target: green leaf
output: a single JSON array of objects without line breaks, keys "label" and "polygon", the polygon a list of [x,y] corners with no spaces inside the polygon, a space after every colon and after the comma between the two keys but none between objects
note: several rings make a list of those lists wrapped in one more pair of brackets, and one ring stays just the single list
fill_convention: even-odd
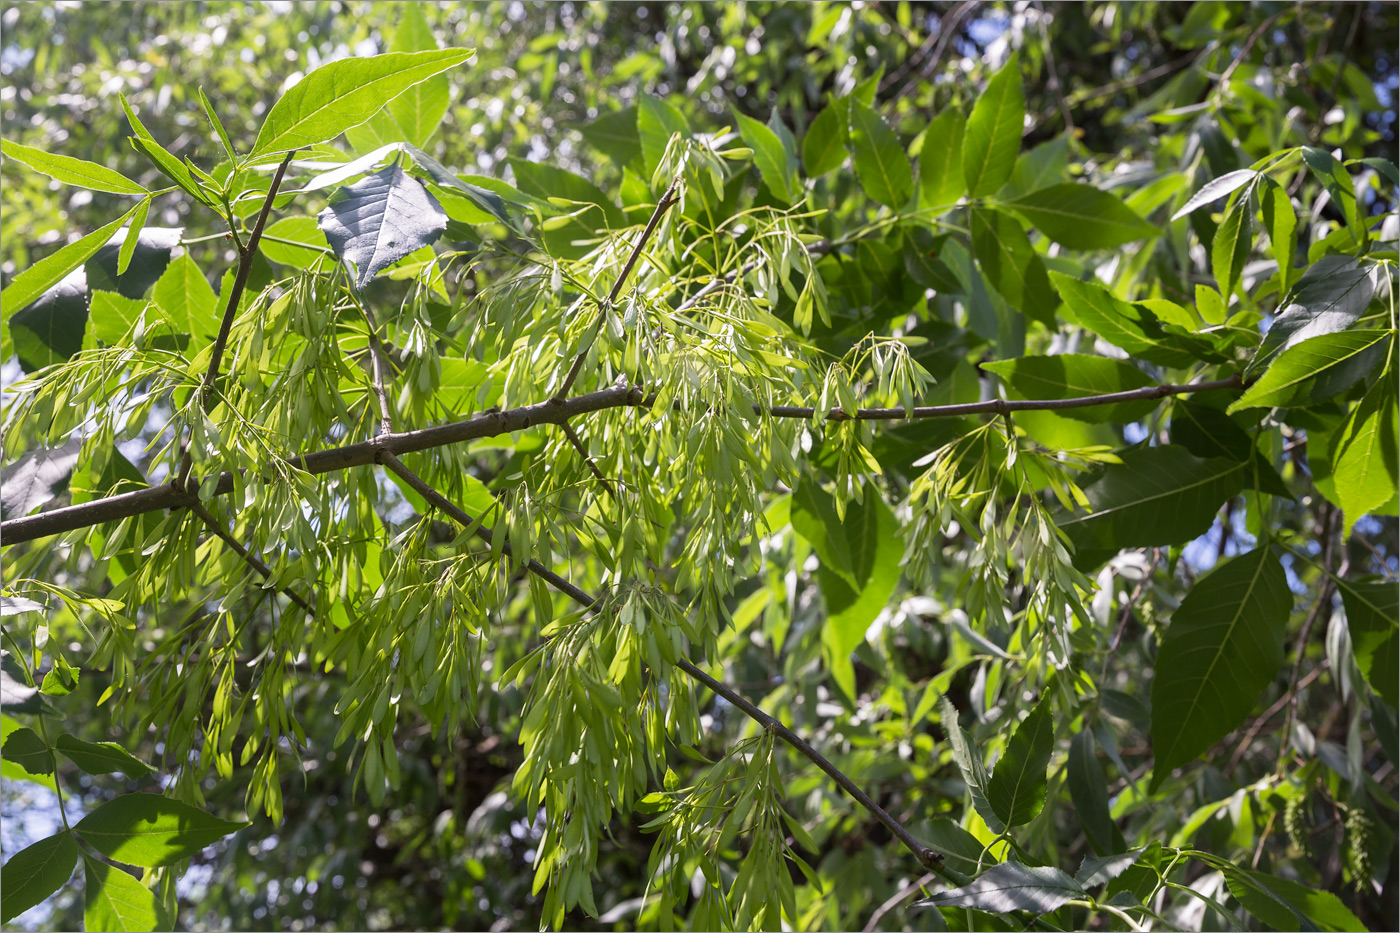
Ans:
[{"label": "green leaf", "polygon": [[1282,930],[1359,931],[1367,928],[1333,893],[1313,889],[1285,879],[1227,864],[1219,865],[1213,859],[1211,863],[1222,869],[1231,893],[1247,911],[1272,929]]},{"label": "green leaf", "polygon": [[[446,75],[439,73],[414,84],[390,101],[386,109],[402,131],[405,140],[419,147],[425,146],[441,124],[450,102],[450,85]],[[437,51],[438,43],[418,3],[401,5],[402,17],[394,32],[389,51],[396,52]]]},{"label": "green leaf", "polygon": [[[21,272],[0,293],[0,305],[12,321],[14,314],[30,305],[48,289],[58,283],[74,270],[81,266],[110,240],[115,232],[133,216],[140,206],[141,201],[117,219],[74,242],[70,243]],[[81,331],[77,343],[81,346]]]},{"label": "green leaf", "polygon": [[973,253],[986,278],[1012,307],[1049,326],[1054,325],[1054,312],[1059,303],[1047,276],[1043,260],[1035,251],[1018,220],[1005,212],[984,208],[974,208],[971,212]]},{"label": "green leaf", "polygon": [[1391,337],[1390,330],[1367,329],[1321,334],[1291,345],[1274,359],[1260,378],[1229,406],[1228,412],[1254,407],[1285,407],[1310,401],[1329,401],[1369,374],[1374,364],[1380,362],[1378,352],[1367,353],[1374,348],[1379,351],[1381,342]]},{"label": "green leaf", "polygon": [[1394,583],[1358,583],[1338,578],[1337,584],[1343,600],[1353,651],[1358,667],[1376,693],[1392,706],[1400,706],[1400,590]]},{"label": "green leaf", "polygon": [[1062,517],[1057,523],[1069,536],[1077,549],[1114,549],[1184,544],[1208,530],[1220,506],[1242,489],[1249,464],[1220,458],[1201,459],[1174,445],[1130,449],[1119,453],[1122,463],[1109,465],[1098,479],[1083,488],[1091,506],[1087,513]]},{"label": "green leaf", "polygon": [[1018,54],[1013,54],[1001,70],[990,79],[985,90],[978,98],[967,124],[962,151],[962,164],[967,193],[972,197],[982,197],[995,193],[1010,178],[1020,147],[1025,114],[1025,104],[1020,75]]},{"label": "green leaf", "polygon": [[[1060,400],[1135,390],[1152,385],[1152,380],[1139,370],[1120,360],[1076,354],[1061,354],[1052,356],[1033,356],[981,364],[982,368],[1001,377],[1006,384],[1009,397],[1016,399]],[[1142,399],[1057,411],[1064,416],[1093,423],[1136,421],[1153,411],[1159,402],[1154,399]]]},{"label": "green leaf", "polygon": [[153,289],[152,300],[164,312],[165,318],[177,332],[188,333],[197,337],[212,337],[219,331],[218,297],[191,257],[187,253],[171,261]]},{"label": "green leaf", "polygon": [[1265,455],[1256,449],[1254,440],[1246,433],[1245,429],[1221,409],[1193,401],[1178,399],[1173,405],[1170,427],[1170,443],[1184,447],[1195,456],[1204,458],[1223,457],[1248,463],[1246,484],[1267,494],[1291,497],[1291,492],[1277,470]]},{"label": "green leaf", "polygon": [[348,129],[366,121],[388,102],[415,85],[467,61],[475,53],[471,48],[415,52],[391,52],[367,58],[344,59],[329,63],[313,71],[285,93],[270,110],[254,145],[250,158],[327,142]]},{"label": "green leaf", "polygon": [[160,925],[158,904],[154,892],[124,871],[83,854],[85,874],[84,907],[84,929],[89,933],[100,931],[152,931]]},{"label": "green leaf", "polygon": [[582,215],[589,225],[587,229],[622,229],[628,226],[628,221],[616,202],[590,181],[570,171],[541,163],[512,158],[509,162],[520,190],[543,199],[557,198],[575,202],[575,207],[563,208],[568,211],[585,204],[598,205],[599,211]]},{"label": "green leaf", "polygon": [[822,631],[822,644],[834,675],[847,696],[854,701],[857,697],[850,655],[864,640],[869,626],[885,607],[899,579],[902,550],[898,535],[898,525],[890,509],[875,491],[868,489],[862,502],[848,504],[843,529],[850,557],[850,577],[819,566],[818,579],[828,613]]},{"label": "green leaf", "polygon": [[1278,312],[1245,373],[1248,378],[1256,375],[1272,357],[1291,346],[1317,335],[1345,330],[1354,324],[1365,312],[1379,286],[1383,270],[1375,264],[1344,255],[1327,255],[1310,266],[1298,282],[1292,295]]},{"label": "green leaf", "polygon": [[139,203],[131,218],[129,226],[125,229],[123,239],[119,249],[116,273],[118,280],[127,273],[140,242],[140,236],[146,221],[152,201],[152,197],[148,197]]},{"label": "green leaf", "polygon": [[[262,254],[270,261],[291,266],[297,269],[310,268],[319,260],[330,256],[329,245],[315,217],[300,215],[284,218],[268,226],[259,244]],[[302,247],[277,240],[289,240],[308,245]]]},{"label": "green leaf", "polygon": [[54,772],[53,758],[48,747],[36,732],[26,727],[22,727],[13,731],[7,738],[0,753],[5,760],[17,763],[31,775],[48,775]]},{"label": "green leaf", "polygon": [[237,163],[238,158],[227,132],[214,107],[205,94],[201,86],[197,90],[198,97],[207,119],[219,139],[230,162]]},{"label": "green leaf", "polygon": [[638,131],[638,115],[636,106],[631,106],[619,110],[603,113],[591,122],[579,125],[578,129],[588,143],[606,155],[618,166],[625,166],[641,155],[642,149]]},{"label": "green leaf", "polygon": [[803,139],[802,146],[803,163],[808,176],[814,178],[838,168],[845,162],[847,155],[845,144],[846,131],[842,116],[845,103],[831,103],[816,116]]},{"label": "green leaf", "polygon": [[1058,272],[1052,272],[1050,278],[1073,319],[1086,330],[1123,349],[1133,356],[1164,365],[1185,368],[1198,361],[1201,355],[1209,351],[1209,342],[1188,334],[1169,333],[1160,321],[1147,307],[1122,301],[1097,282],[1086,282]]},{"label": "green leaf", "polygon": [[910,162],[895,134],[881,116],[868,106],[855,100],[850,100],[849,133],[854,165],[862,188],[872,199],[893,208],[901,208],[908,202],[913,190],[913,177]]},{"label": "green leaf", "polygon": [[14,143],[8,140],[0,140],[0,153],[34,170],[64,183],[94,190],[130,195],[145,195],[149,193],[147,189],[117,172],[99,164]]},{"label": "green leaf", "polygon": [[1260,176],[1260,173],[1252,169],[1244,169],[1230,172],[1208,182],[1190,198],[1171,218],[1173,222],[1192,213],[1199,208],[1228,195]]},{"label": "green leaf", "polygon": [[119,99],[129,123],[136,136],[129,138],[131,145],[138,151],[146,155],[158,169],[199,202],[212,205],[212,199],[197,183],[186,165],[157,142],[138,117],[124,95],[119,94]]},{"label": "green leaf", "polygon": [[1010,179],[1000,192],[1005,198],[1014,199],[1060,182],[1066,177],[1070,149],[1070,133],[1063,133],[1053,139],[1021,153],[1018,157]]},{"label": "green leaf", "polygon": [[222,820],[186,804],[158,794],[137,793],[120,796],[101,805],[73,827],[88,844],[113,860],[142,867],[154,868],[192,857],[205,847],[250,824]]},{"label": "green leaf", "polygon": [[1272,252],[1279,266],[1279,289],[1286,293],[1293,278],[1293,262],[1297,247],[1297,217],[1292,203],[1285,189],[1271,179],[1265,178],[1260,199],[1262,215],[1270,237]]},{"label": "green leaf", "polygon": [[962,167],[965,119],[955,108],[948,108],[930,123],[925,131],[923,145],[919,155],[920,208],[952,207],[967,189]]},{"label": "green leaf", "polygon": [[654,174],[674,134],[688,135],[690,131],[686,120],[679,110],[666,101],[645,93],[638,99],[637,126],[644,162],[644,177],[650,179]]},{"label": "green leaf", "polygon": [[92,293],[89,306],[90,334],[92,338],[109,346],[120,344],[130,333],[132,328],[149,303],[145,301],[127,298],[119,293],[97,290]]},{"label": "green leaf", "polygon": [[9,330],[22,367],[29,373],[45,366],[63,362],[83,348],[86,338],[86,324],[90,304],[86,270],[81,268],[72,272],[54,286],[48,289],[35,301],[12,316],[9,321]]},{"label": "green leaf", "polygon": [[994,833],[1004,832],[1006,828],[1000,817],[987,798],[988,777],[979,749],[973,747],[959,724],[957,710],[945,696],[939,696],[940,720],[948,737],[955,761],[969,792],[975,810]]},{"label": "green leaf", "polygon": [[0,870],[0,922],[9,922],[22,913],[39,904],[59,889],[71,876],[79,856],[79,849],[70,832],[64,831],[28,846],[14,855]]},{"label": "green leaf", "polygon": [[321,228],[338,257],[355,265],[357,288],[363,289],[375,275],[412,253],[435,242],[446,228],[447,216],[436,199],[416,180],[406,174],[397,163],[350,186],[338,190],[327,208],[318,215]]},{"label": "green leaf", "polygon": [[1352,409],[1334,441],[1331,462],[1336,491],[1344,512],[1345,525],[1349,530],[1359,518],[1384,505],[1395,497],[1400,470],[1397,465],[1397,410],[1392,379],[1382,379]]},{"label": "green leaf", "polygon": [[1212,269],[1221,294],[1228,301],[1239,279],[1252,245],[1252,222],[1250,208],[1250,199],[1247,194],[1235,201],[1217,230],[1211,245],[1212,255]]},{"label": "green leaf", "polygon": [[1282,566],[1266,545],[1223,563],[1196,584],[1173,614],[1154,664],[1151,732],[1155,757],[1152,786],[1153,791],[1175,768],[1188,763],[1244,722],[1283,661],[1282,642],[1293,600]]},{"label": "green leaf", "polygon": [[1035,228],[1060,245],[1077,250],[1108,249],[1157,235],[1159,230],[1139,216],[1114,195],[1087,184],[1059,184],[1033,191],[1005,204],[1030,221]]},{"label": "green leaf", "polygon": [[792,492],[790,517],[794,530],[814,548],[822,566],[844,578],[853,588],[859,586],[855,574],[850,550],[841,520],[836,513],[832,497],[816,483],[803,479]]},{"label": "green leaf", "polygon": [[1050,695],[1049,691],[1015,730],[987,785],[987,799],[1007,829],[1029,822],[1039,814],[1044,805],[1047,788],[1047,769],[1053,748],[1054,726],[1049,705]]},{"label": "green leaf", "polygon": [[1093,850],[1101,855],[1119,852],[1124,848],[1122,835],[1110,815],[1107,787],[1103,771],[1096,758],[1096,744],[1092,732],[1086,728],[1074,736],[1071,742],[1066,775],[1066,780],[1077,817]]},{"label": "green leaf", "polygon": [[1007,913],[1020,910],[1041,914],[1056,910],[1068,901],[1084,897],[1087,893],[1072,877],[1056,867],[1035,867],[1016,862],[1007,862],[991,867],[969,885],[936,894],[931,897],[913,902],[913,906],[929,906],[976,909],[993,913]]},{"label": "green leaf", "polygon": [[1359,207],[1353,182],[1344,165],[1325,149],[1304,145],[1301,149],[1303,159],[1314,176],[1324,185],[1337,209],[1341,211],[1355,240],[1364,246],[1368,238],[1366,220]]},{"label": "green leaf", "polygon": [[787,171],[786,154],[782,142],[774,131],[762,123],[735,110],[734,114],[742,137],[746,145],[753,150],[755,163],[765,184],[773,195],[784,203],[789,204],[793,201],[792,177]]},{"label": "green leaf", "polygon": [[1105,884],[1122,875],[1136,863],[1142,850],[1138,849],[1130,852],[1122,852],[1102,857],[1085,856],[1074,880],[1086,889]]},{"label": "green leaf", "polygon": [[80,740],[65,732],[56,742],[57,750],[88,774],[104,774],[119,772],[133,778],[145,776],[154,770],[151,766],[137,759],[120,746],[112,742],[93,743]]}]

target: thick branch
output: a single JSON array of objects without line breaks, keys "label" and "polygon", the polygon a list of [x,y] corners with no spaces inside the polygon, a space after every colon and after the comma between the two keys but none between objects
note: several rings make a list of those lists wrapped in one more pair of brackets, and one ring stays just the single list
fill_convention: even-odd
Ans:
[{"label": "thick branch", "polygon": [[593,332],[574,361],[554,399],[562,401],[572,387],[580,373],[606,315],[614,305],[647,243],[666,212],[679,198],[676,192],[679,181],[675,180],[662,196],[645,228],[640,235],[627,261],[609,293],[605,303],[599,310],[598,320]]},{"label": "thick branch", "polygon": [[[913,853],[926,870],[938,873],[956,882],[942,865],[942,856],[916,840],[906,829],[837,767],[800,736],[785,725],[685,658],[681,658],[676,665],[684,673],[730,703],[766,729],[786,742],[819,767],[868,811]],[[445,512],[484,541],[492,541],[492,533],[414,473],[392,454],[387,452],[382,459],[383,464],[432,504]],[[602,600],[592,596],[531,558],[527,568],[589,610],[598,611]],[[505,553],[511,553],[508,542],[504,548]]]},{"label": "thick branch", "polygon": [[[287,458],[287,462],[308,473],[319,474],[374,463],[384,454],[404,454],[525,429],[538,424],[562,424],[580,415],[621,407],[650,407],[654,400],[637,387],[618,385],[564,400],[554,399],[509,410],[483,413],[463,421],[401,433],[382,435],[371,440]],[[0,525],[0,547],[158,510],[183,507],[199,500],[188,484],[166,484],[10,520]],[[1168,384],[1102,395],[1050,400],[995,400],[951,405],[918,407],[907,413],[903,408],[861,409],[851,414],[833,408],[825,417],[829,421],[930,419],[1037,410],[1063,410],[1223,389],[1240,389],[1244,384],[1237,374],[1224,380],[1185,384]],[[778,406],[769,409],[754,405],[755,412],[781,418],[811,419],[816,410],[809,407]],[[233,490],[233,474],[225,472],[214,491],[217,496]]]}]

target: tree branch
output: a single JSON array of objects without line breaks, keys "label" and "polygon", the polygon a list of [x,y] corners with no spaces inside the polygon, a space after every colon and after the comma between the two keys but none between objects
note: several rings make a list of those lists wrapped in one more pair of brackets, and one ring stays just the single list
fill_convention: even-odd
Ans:
[{"label": "tree branch", "polygon": [[564,422],[561,427],[565,435],[582,459],[590,471],[612,498],[616,499],[616,493],[611,483],[603,474],[587,450],[581,439],[570,423]]},{"label": "tree branch", "polygon": [[[772,733],[786,742],[821,769],[868,811],[912,852],[926,870],[959,882],[942,864],[942,856],[917,840],[896,820],[838,768],[805,740],[785,725],[685,658],[676,662],[677,668],[731,704]],[[430,503],[445,512],[479,538],[489,543],[493,537],[492,533],[405,466],[394,454],[385,452],[381,462]],[[603,602],[532,559],[526,563],[528,569],[590,611],[599,611]],[[502,550],[508,555],[512,552],[507,542]]]},{"label": "tree branch", "polygon": [[554,397],[557,400],[563,400],[578,377],[604,320],[605,316],[615,303],[647,243],[666,212],[679,198],[676,192],[679,182],[679,178],[672,182],[658,203],[649,221],[636,242],[630,255],[599,312],[593,332],[586,341],[581,351],[574,361]]},{"label": "tree branch", "polygon": [[[379,462],[383,455],[417,452],[467,440],[509,433],[540,424],[562,424],[577,416],[620,407],[651,407],[656,397],[645,395],[640,387],[619,385],[563,400],[555,399],[507,410],[483,413],[459,422],[394,434],[383,434],[371,440],[285,458],[288,463],[305,472],[319,474]],[[189,485],[163,484],[156,487],[125,493],[5,521],[0,527],[0,547],[158,510],[184,507],[200,500]],[[858,410],[850,415],[836,408],[827,412],[826,421],[927,419],[1038,410],[1065,410],[1223,389],[1241,389],[1244,383],[1238,374],[1225,379],[1196,383],[1158,385],[1122,392],[1065,399],[1035,400],[994,400],[950,405],[917,407],[906,413],[902,407]],[[812,419],[817,409],[809,407],[779,406],[768,408],[754,404],[754,412],[780,418]],[[216,487],[214,495],[225,495],[233,490],[233,474],[225,472]]]}]

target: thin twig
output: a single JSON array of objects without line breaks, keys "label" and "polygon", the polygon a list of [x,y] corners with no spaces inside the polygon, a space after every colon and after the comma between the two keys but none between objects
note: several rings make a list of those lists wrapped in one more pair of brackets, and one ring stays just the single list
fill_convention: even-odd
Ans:
[{"label": "thin twig", "polygon": [[1264,31],[1280,17],[1283,13],[1276,13],[1262,22],[1249,37],[1240,51],[1221,75],[1217,83],[1217,88],[1223,88]]},{"label": "thin twig", "polygon": [[[618,385],[563,400],[555,399],[507,410],[482,413],[462,421],[406,432],[379,436],[371,440],[284,458],[290,465],[313,475],[376,463],[383,453],[403,454],[521,430],[540,424],[561,424],[577,416],[622,407],[650,408],[656,399],[634,386]],[[848,420],[886,421],[933,419],[1036,410],[1065,410],[1217,390],[1242,388],[1244,383],[1238,374],[1225,379],[1197,383],[1169,384],[1095,396],[1044,400],[994,400],[939,406],[916,407],[907,413],[902,407],[858,410],[850,414],[832,408],[824,418],[835,423]],[[184,507],[200,499],[186,486],[166,485],[120,494],[5,521],[0,526],[0,547],[154,511]],[[816,410],[810,407],[752,405],[754,412],[780,418],[812,419]],[[233,491],[233,473],[224,472],[214,490],[216,496]]]},{"label": "thin twig", "polygon": [[[1237,746],[1223,772],[1226,777],[1230,777],[1237,766],[1269,720],[1291,702],[1295,695],[1328,669],[1329,663],[1324,659],[1320,664],[1306,675],[1287,691],[1268,709],[1256,719]],[[1286,735],[1281,738],[1285,744],[1290,739]]]},{"label": "thin twig", "polygon": [[870,933],[876,929],[879,922],[888,913],[916,894],[920,893],[924,886],[934,881],[936,877],[934,873],[930,872],[923,875],[912,884],[897,892],[880,905],[863,928],[863,933]]},{"label": "thin twig", "polygon": [[368,326],[368,336],[371,355],[373,384],[379,403],[381,415],[381,423],[380,436],[393,434],[393,419],[392,410],[385,387],[388,368],[378,336],[375,322],[369,309],[363,302],[357,302]]},{"label": "thin twig", "polygon": [[561,427],[565,435],[587,466],[590,471],[612,498],[616,499],[616,493],[611,483],[603,474],[587,450],[581,439],[570,423],[564,422]]},{"label": "thin twig", "polygon": [[938,44],[929,58],[920,69],[918,74],[905,83],[891,101],[894,106],[934,73],[963,20],[975,10],[979,4],[976,0],[967,0],[960,4],[950,13],[940,19]]},{"label": "thin twig", "polygon": [[680,197],[676,194],[679,183],[678,177],[670,185],[658,203],[650,219],[637,240],[630,255],[599,312],[594,328],[566,375],[554,398],[560,401],[564,399],[578,377],[606,316],[611,310],[647,243],[666,212]]},{"label": "thin twig", "polygon": [[[189,510],[202,520],[207,527],[250,566],[266,579],[272,579],[272,571],[267,564],[235,538],[211,512],[201,502],[197,501],[189,505]],[[280,588],[281,592],[310,615],[316,615],[315,608],[301,596],[289,588]]]},{"label": "thin twig", "polygon": [[212,392],[218,377],[223,355],[252,266],[260,240],[279,187],[296,151],[289,151],[271,181],[269,190],[247,243],[239,252],[239,263],[227,299],[227,303],[218,334],[212,347],[210,363],[205,376],[202,390],[204,407],[207,412],[211,408]]},{"label": "thin twig", "polygon": [[[1289,683],[1299,685],[1301,668],[1305,658],[1312,628],[1325,609],[1330,609],[1335,577],[1332,564],[1334,549],[1338,511],[1324,504],[1322,519],[1319,523],[1322,542],[1321,565],[1325,575],[1319,584],[1318,596],[1304,623],[1296,642],[1296,657]],[[1285,753],[1296,717],[1299,688],[1295,685],[1290,691],[1282,733],[1282,744],[1277,765],[1282,769],[1290,756]],[[1345,559],[1338,573],[1345,573]]]},{"label": "thin twig", "polygon": [[[917,840],[896,820],[867,795],[863,790],[811,745],[785,725],[685,658],[676,662],[677,668],[740,710],[767,730],[786,742],[820,768],[869,812],[911,851],[925,869],[957,883],[963,879],[942,865],[942,856]],[[493,533],[423,480],[391,453],[382,454],[381,462],[429,502],[446,513],[479,538],[489,543]],[[525,563],[529,570],[590,611],[599,611],[603,600],[593,596],[547,568],[533,558]],[[507,542],[503,547],[504,553],[511,554],[510,546]]]}]

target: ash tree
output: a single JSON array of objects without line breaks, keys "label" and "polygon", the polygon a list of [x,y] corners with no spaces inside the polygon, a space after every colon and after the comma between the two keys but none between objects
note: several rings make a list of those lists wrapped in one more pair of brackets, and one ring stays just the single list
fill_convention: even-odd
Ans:
[{"label": "ash tree", "polygon": [[[4,285],[4,353],[24,375],[5,387],[5,777],[35,781],[68,802],[56,832],[11,855],[2,870],[7,922],[77,880],[87,929],[171,929],[190,864],[237,864],[239,850],[277,831],[307,773],[334,768],[349,793],[378,811],[421,780],[422,758],[403,759],[404,733],[424,730],[429,745],[492,722],[519,747],[502,782],[530,831],[531,921],[550,928],[1358,929],[1393,870],[1397,653],[1396,167],[1393,160],[1347,151],[1260,89],[1287,70],[1256,58],[1271,29],[1303,28],[1303,8],[1233,21],[1195,4],[1178,34],[1190,66],[1142,107],[1151,142],[1130,158],[1095,153],[1075,133],[1073,95],[1048,114],[1029,113],[1026,83],[1049,69],[1047,45],[1026,44],[972,82],[939,94],[876,71],[837,80],[816,107],[689,115],[680,98],[643,94],[582,128],[602,166],[591,179],[550,160],[513,159],[495,175],[460,171],[468,152],[427,151],[449,107],[449,75],[472,66],[473,52],[440,47],[419,12],[405,11],[391,52],[322,64],[273,100],[251,138],[224,129],[219,98],[190,95],[210,143],[204,159],[179,158],[122,96],[131,147],[155,168],[144,183],[63,147],[4,142],[6,177],[29,172],[116,197],[127,209],[31,263]],[[626,889],[602,862],[622,836],[646,834]],[[147,224],[163,198],[195,205],[183,231]],[[1036,121],[1063,118],[1066,131],[1029,148],[1022,135]],[[904,89],[927,95],[927,112],[910,112]]]}]

